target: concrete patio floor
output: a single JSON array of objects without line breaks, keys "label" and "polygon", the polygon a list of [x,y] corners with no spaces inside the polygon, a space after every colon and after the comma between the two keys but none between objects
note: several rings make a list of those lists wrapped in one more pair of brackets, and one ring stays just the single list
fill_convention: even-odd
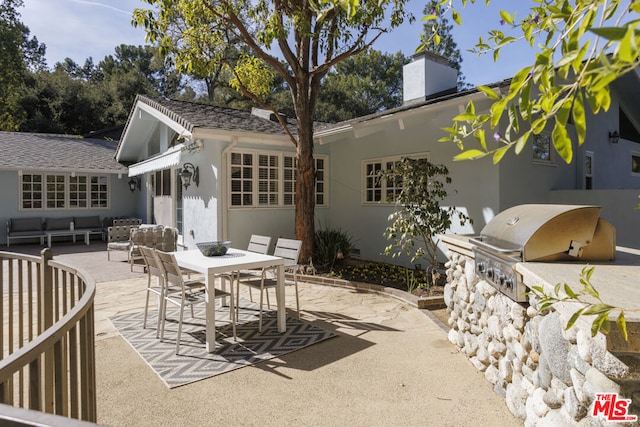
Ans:
[{"label": "concrete patio floor", "polygon": [[[118,333],[108,318],[119,313],[141,312],[144,307],[146,276],[139,265],[131,272],[123,254],[116,254],[107,262],[106,243],[95,242],[90,245],[60,243],[52,248],[54,257],[88,271],[98,282],[95,303],[98,424],[112,426],[159,426],[170,425],[193,426],[221,425],[236,426],[345,426],[512,426],[523,425],[507,409],[504,399],[493,392],[492,386],[448,340],[442,324],[434,315],[385,296],[314,284],[300,283],[301,318],[337,333],[337,337],[265,362],[169,390],[155,373]],[[28,245],[15,245],[6,250],[37,255],[42,248]],[[295,307],[293,289],[287,288],[287,307]]]}]

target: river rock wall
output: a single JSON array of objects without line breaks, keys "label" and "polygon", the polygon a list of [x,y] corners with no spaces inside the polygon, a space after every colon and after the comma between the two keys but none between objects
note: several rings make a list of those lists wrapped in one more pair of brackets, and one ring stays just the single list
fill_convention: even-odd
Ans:
[{"label": "river rock wall", "polygon": [[[629,367],[606,350],[606,337],[601,334],[591,337],[589,322],[578,322],[569,331],[564,328],[572,312],[549,310],[545,312],[538,312],[538,302],[534,296],[529,296],[529,304],[518,303],[505,296],[485,281],[476,276],[474,258],[449,250],[447,265],[447,283],[444,297],[450,317],[448,338],[493,385],[495,392],[504,397],[511,412],[524,421],[524,426],[588,426],[611,425],[601,417],[592,417],[591,412],[597,393],[616,393],[632,399],[636,403],[640,401],[640,387],[637,381],[629,381]],[[638,414],[638,408],[632,405],[631,411]]]}]

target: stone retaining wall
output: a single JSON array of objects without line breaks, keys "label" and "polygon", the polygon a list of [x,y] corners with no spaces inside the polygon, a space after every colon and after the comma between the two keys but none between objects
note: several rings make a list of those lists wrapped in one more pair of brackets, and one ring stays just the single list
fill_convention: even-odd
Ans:
[{"label": "stone retaining wall", "polygon": [[495,392],[504,397],[511,412],[523,420],[525,426],[588,426],[607,425],[604,419],[591,417],[591,409],[597,393],[618,393],[634,400],[631,411],[637,415],[640,399],[640,383],[626,364],[606,350],[606,338],[601,334],[591,337],[589,321],[580,321],[568,331],[564,327],[574,309],[566,312],[553,310],[542,313],[538,311],[536,297],[530,296],[529,305],[516,303],[476,276],[474,258],[450,250],[447,266],[447,283],[444,297],[449,313],[449,339],[494,386]]}]

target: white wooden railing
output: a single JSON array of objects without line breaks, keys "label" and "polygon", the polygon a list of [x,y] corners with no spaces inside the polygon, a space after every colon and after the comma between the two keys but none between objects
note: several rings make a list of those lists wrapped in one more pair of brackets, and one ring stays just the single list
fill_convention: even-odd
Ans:
[{"label": "white wooden railing", "polygon": [[[13,407],[22,408],[90,422],[96,422],[96,411],[94,325],[94,313],[95,281],[86,273],[61,262],[53,261],[51,249],[44,249],[39,257],[0,251],[0,312],[3,322],[0,332],[0,402]],[[55,424],[56,417],[50,417],[51,424]],[[0,406],[0,421],[3,416]]]}]

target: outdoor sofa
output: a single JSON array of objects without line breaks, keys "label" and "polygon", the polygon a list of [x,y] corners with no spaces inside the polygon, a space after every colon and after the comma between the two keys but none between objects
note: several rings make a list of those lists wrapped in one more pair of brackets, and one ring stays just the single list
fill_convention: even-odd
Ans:
[{"label": "outdoor sofa", "polygon": [[81,216],[54,218],[44,217],[30,217],[10,218],[7,222],[7,247],[11,245],[11,241],[29,239],[39,239],[41,245],[44,245],[46,237],[49,246],[53,237],[72,237],[74,243],[76,236],[84,236],[87,243],[92,235],[100,235],[103,241],[105,240],[106,232],[106,221],[112,221],[112,218],[102,220],[97,214],[92,216]]}]

